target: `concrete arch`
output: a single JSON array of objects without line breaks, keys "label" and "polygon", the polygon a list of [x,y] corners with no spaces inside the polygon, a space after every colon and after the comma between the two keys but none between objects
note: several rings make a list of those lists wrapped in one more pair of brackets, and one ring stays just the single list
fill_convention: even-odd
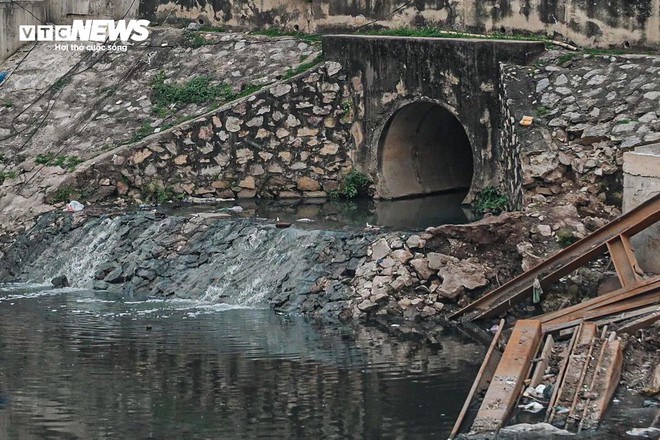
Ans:
[{"label": "concrete arch", "polygon": [[388,199],[401,198],[461,189],[469,190],[472,183],[474,166],[472,147],[464,127],[452,112],[438,103],[427,101],[415,101],[399,108],[389,119],[384,127],[380,136],[378,152],[378,180],[377,191],[379,197]]}]

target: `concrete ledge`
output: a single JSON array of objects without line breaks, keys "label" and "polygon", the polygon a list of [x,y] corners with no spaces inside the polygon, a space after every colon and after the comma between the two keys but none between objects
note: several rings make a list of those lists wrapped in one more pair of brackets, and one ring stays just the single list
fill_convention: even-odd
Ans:
[{"label": "concrete ledge", "polygon": [[[623,212],[629,211],[660,192],[660,143],[635,148],[635,152],[628,152],[623,155],[624,186],[623,197]],[[657,223],[631,238],[631,243],[639,264],[644,271],[660,275],[660,224]]]}]

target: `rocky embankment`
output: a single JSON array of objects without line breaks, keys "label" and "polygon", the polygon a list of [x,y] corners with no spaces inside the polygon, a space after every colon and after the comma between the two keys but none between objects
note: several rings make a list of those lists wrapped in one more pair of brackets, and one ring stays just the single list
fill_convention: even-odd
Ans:
[{"label": "rocky embankment", "polygon": [[[491,216],[470,224],[432,227],[420,232],[364,230],[318,230],[308,226],[279,228],[272,221],[254,218],[230,218],[226,212],[176,213],[169,215],[157,211],[107,214],[95,214],[93,209],[74,214],[56,212],[42,215],[32,228],[19,236],[0,261],[0,281],[50,282],[53,277],[65,275],[73,286],[118,291],[131,297],[172,296],[242,304],[269,304],[274,308],[315,317],[351,319],[382,323],[412,332],[421,328],[434,329],[448,314],[489,290],[508,280],[561,246],[550,233],[579,223],[585,234],[589,226],[578,222],[579,211],[572,205],[555,208],[555,214],[542,217],[513,213]],[[601,269],[584,268],[560,287],[574,301],[596,289],[608,273]],[[550,291],[543,306],[554,307]]]},{"label": "rocky embankment", "polygon": [[[238,304],[269,304],[278,309],[336,318],[347,306],[352,295],[349,281],[365,255],[370,234],[335,231],[323,231],[294,228],[278,229],[275,224],[248,219],[227,219],[221,214],[196,214],[192,216],[168,216],[151,212],[138,212],[109,217],[49,213],[42,216],[31,230],[17,239],[0,264],[0,281],[14,280],[48,282],[55,276],[65,275],[73,286],[118,291],[129,296],[172,296]],[[318,279],[323,276],[335,278],[336,282],[320,290],[316,288]]]}]

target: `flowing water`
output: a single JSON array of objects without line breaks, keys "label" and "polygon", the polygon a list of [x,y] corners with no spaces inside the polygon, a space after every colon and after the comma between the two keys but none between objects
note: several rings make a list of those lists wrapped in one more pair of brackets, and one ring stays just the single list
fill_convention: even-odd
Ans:
[{"label": "flowing water", "polygon": [[449,334],[438,347],[420,347],[394,341],[373,329],[314,324],[292,316],[278,315],[269,309],[209,303],[202,300],[165,300],[127,301],[112,293],[74,289],[51,290],[38,285],[6,285],[0,289],[0,439],[9,439],[390,439],[432,439],[446,438],[483,356],[484,348]]}]

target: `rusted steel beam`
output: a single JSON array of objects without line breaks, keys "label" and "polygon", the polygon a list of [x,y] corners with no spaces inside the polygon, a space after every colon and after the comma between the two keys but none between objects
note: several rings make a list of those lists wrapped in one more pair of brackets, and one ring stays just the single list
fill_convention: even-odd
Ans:
[{"label": "rusted steel beam", "polygon": [[660,295],[652,292],[641,296],[605,306],[587,312],[579,318],[567,321],[562,319],[553,320],[542,324],[544,333],[549,333],[575,326],[581,320],[589,321],[604,317],[611,315],[620,315],[618,317],[614,316],[596,323],[598,325],[608,324],[633,317],[624,313],[647,306],[660,303]]},{"label": "rusted steel beam", "polygon": [[555,404],[559,396],[563,390],[564,378],[571,356],[574,347],[584,323],[580,323],[578,327],[574,330],[570,341],[566,349],[565,356],[559,370],[552,395],[549,401],[546,413],[546,421],[550,423],[553,419],[555,414]]},{"label": "rusted steel beam", "polygon": [[549,417],[548,422],[552,423],[556,415],[555,406],[560,405],[569,408],[568,416],[574,411],[574,407],[577,400],[577,394],[584,379],[586,368],[593,346],[594,341],[597,337],[597,328],[595,324],[586,322],[581,325],[577,334],[576,339],[567,357],[567,364],[560,383],[558,378],[557,383],[560,389],[555,400]]},{"label": "rusted steel beam", "polygon": [[530,386],[535,387],[539,385],[542,380],[549,363],[550,359],[552,355],[552,350],[554,345],[554,341],[552,335],[548,335],[540,356],[540,358],[536,364],[531,380]]},{"label": "rusted steel beam", "polygon": [[580,429],[595,429],[602,418],[608,406],[619,383],[623,360],[623,353],[621,341],[609,339],[605,342],[606,346],[601,365],[598,372],[598,378],[594,385],[592,392],[597,395],[588,408],[589,410],[585,417],[581,421]]},{"label": "rusted steel beam", "polygon": [[607,242],[622,234],[629,237],[660,221],[660,193],[637,207],[581,240],[564,249],[538,265],[470,304],[452,315],[452,319],[470,312],[469,320],[480,319],[495,316],[523,300],[531,295],[533,281],[538,278],[542,287],[546,288],[564,276],[572,272],[607,250]]},{"label": "rusted steel beam", "polygon": [[574,417],[574,413],[576,412],[578,401],[580,394],[584,387],[583,385],[592,359],[592,353],[598,338],[594,335],[591,339],[589,344],[589,348],[586,356],[584,359],[578,380],[575,386],[574,393],[569,412],[566,419],[568,425]]},{"label": "rusted steel beam", "polygon": [[[584,422],[588,415],[589,411],[590,404],[596,383],[600,372],[604,354],[606,350],[608,345],[608,341],[604,341],[601,346],[600,353],[593,372],[592,379],[588,391],[588,395],[585,402],[583,402],[583,407],[581,416],[579,420],[578,429],[578,433],[580,433],[585,425]],[[603,335],[600,339],[605,339]],[[602,332],[605,334],[605,331]]]},{"label": "rusted steel beam", "polygon": [[635,256],[631,246],[629,238],[623,235],[619,235],[607,242],[607,247],[616,270],[621,285],[625,288],[629,288],[637,284],[641,279],[640,274],[644,274],[639,267]]},{"label": "rusted steel beam", "polygon": [[639,330],[652,326],[655,322],[660,321],[660,311],[649,314],[633,321],[625,324],[619,327],[618,330],[621,333],[626,333],[630,334],[634,333]]},{"label": "rusted steel beam", "polygon": [[542,338],[540,322],[533,320],[521,320],[516,323],[505,350],[494,374],[491,384],[487,391],[481,406],[473,423],[471,432],[496,432],[502,427],[516,403],[529,372],[532,360],[539,348]]},{"label": "rusted steel beam", "polygon": [[652,292],[656,289],[660,288],[660,275],[647,280],[632,289],[622,288],[605,294],[584,302],[557,311],[544,314],[534,318],[539,320],[543,323],[549,322],[559,318],[566,320],[578,318],[588,311],[606,305],[650,292]]},{"label": "rusted steel beam", "polygon": [[491,381],[495,368],[501,357],[495,354],[499,354],[497,347],[499,343],[504,326],[505,320],[501,318],[499,325],[476,377],[450,434],[449,440],[453,439],[460,431],[462,425],[470,405],[476,393],[486,388]]}]

